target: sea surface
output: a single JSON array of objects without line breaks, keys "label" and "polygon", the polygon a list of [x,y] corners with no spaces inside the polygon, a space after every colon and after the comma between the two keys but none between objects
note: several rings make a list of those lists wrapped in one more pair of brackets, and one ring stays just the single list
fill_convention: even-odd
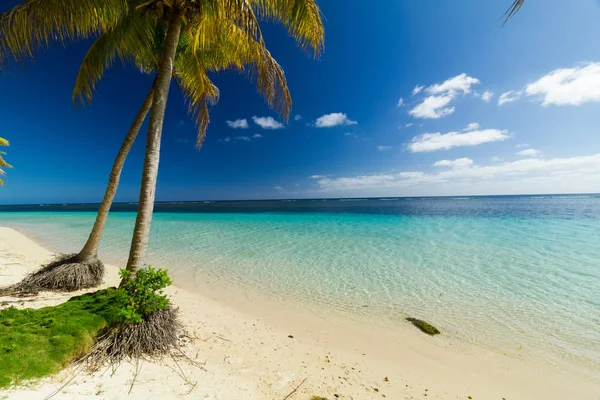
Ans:
[{"label": "sea surface", "polygon": [[[600,376],[600,195],[525,196],[357,199],[161,203],[156,205],[147,262],[153,265],[168,268],[178,282],[190,286],[204,281],[261,293],[269,298],[356,319],[390,325],[403,324],[406,316],[422,318],[437,326],[451,339],[468,341],[516,356],[541,360],[557,367],[596,377]],[[95,217],[95,205],[0,206],[0,225],[13,227],[33,236],[55,251],[76,251],[83,245]],[[110,215],[101,248],[102,258],[125,264],[135,217],[136,204],[117,204]]]}]

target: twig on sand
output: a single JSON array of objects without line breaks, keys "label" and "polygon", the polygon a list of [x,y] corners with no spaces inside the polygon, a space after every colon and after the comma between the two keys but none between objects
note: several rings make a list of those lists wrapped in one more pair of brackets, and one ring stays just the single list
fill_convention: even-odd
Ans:
[{"label": "twig on sand", "polygon": [[307,377],[292,391],[286,396],[282,399],[285,400],[286,400],[292,396],[305,382],[308,378],[309,377]]},{"label": "twig on sand", "polygon": [[141,371],[142,366],[143,362],[143,359],[138,359],[136,363],[136,367],[128,393],[128,395],[130,394],[133,388],[135,381],[137,377]]},{"label": "twig on sand", "polygon": [[231,342],[231,340],[223,337],[215,333],[215,337],[216,337],[222,340],[226,341]]},{"label": "twig on sand", "polygon": [[69,383],[75,379],[83,369],[83,367],[79,366],[73,376],[66,381],[66,382],[53,392],[44,398],[44,400],[48,400],[55,396],[56,395],[66,387]]}]

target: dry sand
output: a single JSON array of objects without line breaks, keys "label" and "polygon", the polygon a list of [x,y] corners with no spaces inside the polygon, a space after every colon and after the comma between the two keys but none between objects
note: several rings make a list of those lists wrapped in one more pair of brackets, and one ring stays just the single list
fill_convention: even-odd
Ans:
[{"label": "dry sand", "polygon": [[[160,362],[142,362],[137,374],[135,365],[123,364],[115,371],[108,370],[92,374],[70,368],[55,376],[0,392],[0,399],[42,399],[64,386],[53,399],[154,399],[188,398],[199,399],[284,399],[299,385],[298,390],[286,399],[293,400],[307,400],[314,395],[335,399],[492,399],[597,400],[600,396],[600,384],[569,373],[561,373],[543,364],[463,343],[457,343],[442,334],[431,339],[404,322],[394,329],[364,326],[354,322],[328,319],[274,305],[270,307],[250,301],[244,303],[242,295],[226,305],[203,295],[173,286],[168,292],[174,304],[179,307],[182,320],[193,339],[184,348],[185,353],[204,367],[167,358]],[[0,286],[14,283],[52,257],[53,253],[14,229],[0,227]],[[2,308],[9,306],[37,308],[60,303],[77,293],[67,295],[43,293],[35,298],[27,299],[1,298]],[[117,267],[109,265],[105,286],[114,286],[118,283]]]}]

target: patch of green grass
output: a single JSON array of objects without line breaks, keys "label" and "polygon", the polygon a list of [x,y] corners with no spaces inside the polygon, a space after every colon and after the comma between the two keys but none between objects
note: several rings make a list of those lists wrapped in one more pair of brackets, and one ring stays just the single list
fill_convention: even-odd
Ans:
[{"label": "patch of green grass", "polygon": [[0,311],[0,387],[4,387],[24,380],[46,376],[58,372],[72,361],[90,351],[97,335],[103,328],[117,323],[120,317],[116,289],[112,288],[76,297],[58,306],[36,309],[26,309],[20,310],[13,307]]},{"label": "patch of green grass", "polygon": [[422,320],[414,318],[406,318],[406,320],[412,323],[412,324],[423,332],[431,336],[436,335],[441,333],[437,328],[426,322]]}]

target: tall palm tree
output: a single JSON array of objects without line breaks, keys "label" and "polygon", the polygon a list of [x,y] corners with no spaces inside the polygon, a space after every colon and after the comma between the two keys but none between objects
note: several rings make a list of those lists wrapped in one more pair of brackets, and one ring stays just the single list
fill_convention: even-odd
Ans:
[{"label": "tall palm tree", "polygon": [[[152,0],[139,7],[146,13],[154,13],[169,22],[159,62],[157,75],[154,87],[155,91],[151,108],[138,210],[127,266],[127,270],[135,274],[142,264],[148,242],[155,197],[155,193],[158,170],[162,129],[173,68],[178,55],[178,45],[182,30],[190,33],[192,52],[203,43],[216,37],[218,24],[214,23],[223,19],[233,20],[235,27],[241,29],[256,39],[264,49],[265,47],[254,10],[263,18],[277,20],[287,26],[290,33],[303,47],[312,47],[316,55],[322,49],[324,33],[319,9],[314,0],[235,0],[231,1],[205,0]],[[289,106],[288,99],[284,99],[285,105],[283,114],[286,119],[289,115]],[[264,78],[259,75],[258,84],[265,83]]]},{"label": "tall palm tree", "polygon": [[[257,42],[248,42],[240,30],[220,33],[218,46],[213,44],[208,48],[199,49],[193,54],[184,51],[176,60],[173,75],[182,90],[190,105],[190,111],[195,114],[199,129],[197,142],[199,147],[206,132],[208,121],[208,104],[217,102],[219,91],[207,76],[207,71],[218,71],[228,67],[233,67],[241,70],[247,65],[255,65],[263,75],[273,77],[262,89],[266,98],[271,91],[279,92],[284,97],[289,97],[289,93],[282,69],[269,55],[264,53]],[[106,68],[112,64],[115,58],[115,48],[122,61],[132,60],[143,72],[151,72],[156,69],[157,55],[152,52],[154,39],[157,35],[150,30],[141,29],[141,20],[133,23],[123,24],[122,29],[116,29],[102,35],[91,47],[82,64],[73,95],[74,101],[80,100],[84,102],[91,100],[96,83],[100,80]],[[152,87],[119,151],[112,168],[107,188],[92,230],[82,250],[72,259],[59,261],[64,264],[80,263],[91,265],[98,262],[98,249],[103,231],[118,185],[121,171],[129,151],[150,108],[154,92]],[[185,35],[180,39],[179,48],[189,48],[189,35]],[[140,19],[134,12],[129,19]],[[145,48],[139,44],[147,44]]]},{"label": "tall palm tree", "polygon": [[[1,168],[9,168],[12,166],[6,162],[2,156],[6,154],[5,152],[0,151],[0,177],[5,176],[5,171]],[[0,137],[0,146],[8,146],[9,144],[8,140],[4,139],[5,138]],[[4,181],[0,178],[0,186],[4,185]]]},{"label": "tall palm tree", "polygon": [[[278,64],[272,58],[262,43],[256,40],[229,19],[214,19],[203,22],[203,26],[209,25],[214,35],[210,41],[190,29],[185,30],[181,36],[178,45],[179,53],[175,60],[174,76],[189,102],[191,112],[195,115],[199,127],[198,146],[202,143],[208,122],[208,103],[216,101],[219,92],[206,75],[207,70],[217,71],[227,68],[243,70],[248,63],[256,73],[257,87],[269,104],[280,112],[289,113],[290,98],[283,72]],[[143,72],[151,72],[156,69],[156,62],[164,41],[163,19],[154,20],[131,9],[135,2],[131,2],[129,10],[125,10],[120,20],[106,29],[94,43],[88,52],[81,67],[74,92],[74,100],[89,101],[97,83],[103,75],[105,69],[112,65],[116,55],[124,61],[133,61]],[[81,267],[98,268],[97,252],[104,225],[117,188],[123,164],[150,107],[154,92],[153,86],[122,145],[112,168],[108,186],[92,231],[83,249],[76,255],[62,258],[46,266],[54,273],[57,267],[68,267],[71,272]],[[27,18],[15,16],[35,16],[40,13],[31,9],[42,4],[38,1],[30,0],[0,17],[0,34],[4,29],[8,41],[0,49],[6,54],[8,49],[16,59],[31,54],[35,48],[45,44],[36,42],[23,33],[23,27],[15,29],[19,24],[27,26]],[[45,282],[51,285],[50,289],[64,289],[64,282],[58,282],[54,279]],[[95,273],[91,286],[99,284],[102,278]],[[64,38],[59,35],[47,33],[47,37]],[[0,50],[0,67],[4,55]],[[56,15],[54,21],[60,21],[61,15]],[[52,9],[43,14],[48,17]],[[71,285],[74,290],[81,285]],[[71,273],[68,282],[73,283]]]}]

